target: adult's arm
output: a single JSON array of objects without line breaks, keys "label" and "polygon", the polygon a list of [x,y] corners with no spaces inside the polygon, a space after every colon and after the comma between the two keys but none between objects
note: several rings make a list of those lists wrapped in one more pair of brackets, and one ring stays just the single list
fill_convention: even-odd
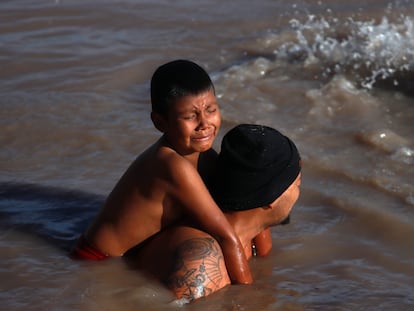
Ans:
[{"label": "adult's arm", "polygon": [[267,228],[257,235],[252,241],[255,248],[256,254],[258,256],[267,256],[270,252],[272,248],[272,241],[270,229],[271,228]]}]

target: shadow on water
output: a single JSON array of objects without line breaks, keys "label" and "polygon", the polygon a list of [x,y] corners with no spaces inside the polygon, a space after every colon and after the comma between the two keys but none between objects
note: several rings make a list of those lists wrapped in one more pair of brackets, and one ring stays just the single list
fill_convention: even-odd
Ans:
[{"label": "shadow on water", "polygon": [[69,250],[73,243],[80,233],[84,231],[91,220],[96,214],[104,200],[103,196],[76,190],[69,190],[56,187],[49,187],[32,184],[20,183],[0,183],[0,228],[3,230],[17,230],[40,238],[52,245],[65,252]]}]

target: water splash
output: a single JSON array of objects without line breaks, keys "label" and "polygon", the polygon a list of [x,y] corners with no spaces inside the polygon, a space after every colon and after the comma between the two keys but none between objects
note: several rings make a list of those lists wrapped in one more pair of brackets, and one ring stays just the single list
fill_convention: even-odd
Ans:
[{"label": "water splash", "polygon": [[382,79],[393,79],[394,86],[398,84],[396,75],[410,72],[414,70],[414,19],[407,16],[401,17],[395,22],[390,22],[386,16],[378,23],[374,21],[359,21],[349,18],[344,22],[336,18],[325,19],[310,15],[307,21],[302,23],[295,19],[290,21],[290,25],[295,33],[296,40],[286,42],[274,51],[278,58],[284,58],[290,61],[298,61],[303,62],[305,67],[319,66],[323,68],[322,76],[328,78],[335,74],[353,74],[363,88],[371,89],[375,83]]}]

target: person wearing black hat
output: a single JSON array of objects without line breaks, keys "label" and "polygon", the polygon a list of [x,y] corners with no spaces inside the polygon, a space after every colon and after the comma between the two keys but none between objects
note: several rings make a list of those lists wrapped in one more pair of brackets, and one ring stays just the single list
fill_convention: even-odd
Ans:
[{"label": "person wearing black hat", "polygon": [[[240,211],[269,205],[284,192],[300,173],[301,165],[300,155],[295,145],[290,139],[274,129],[266,126],[249,124],[241,124],[229,131],[223,138],[220,155],[217,164],[217,169],[209,188],[212,195],[219,207],[225,211]],[[269,227],[255,237],[252,242],[254,255],[265,256],[271,251],[272,243]],[[281,224],[288,224],[290,220],[289,214]]]},{"label": "person wearing black hat", "polygon": [[[220,153],[217,160],[217,169],[209,186],[212,196],[224,211],[229,222],[233,227],[243,246],[247,259],[252,256],[252,242],[265,232],[270,237],[269,227],[285,222],[300,194],[301,172],[301,162],[299,153],[294,143],[275,129],[265,126],[246,124],[241,124],[230,130],[223,138]],[[130,257],[129,264],[154,276],[168,286],[176,298],[187,302],[210,294],[230,284],[230,280],[219,244],[212,236],[187,223],[181,225],[173,226],[158,234]]]}]

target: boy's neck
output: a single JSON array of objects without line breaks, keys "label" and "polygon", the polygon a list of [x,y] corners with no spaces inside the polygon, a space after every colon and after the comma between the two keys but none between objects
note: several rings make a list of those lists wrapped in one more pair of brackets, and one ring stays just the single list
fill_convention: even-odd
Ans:
[{"label": "boy's neck", "polygon": [[184,155],[180,154],[173,145],[171,145],[164,133],[164,135],[159,139],[160,144],[166,147],[170,148],[187,160],[197,169],[198,165],[198,162],[200,154],[199,152],[195,152],[190,154]]},{"label": "boy's neck", "polygon": [[200,153],[196,152],[198,153],[193,153],[188,155],[182,156],[185,158],[197,169],[198,169],[198,162]]}]

